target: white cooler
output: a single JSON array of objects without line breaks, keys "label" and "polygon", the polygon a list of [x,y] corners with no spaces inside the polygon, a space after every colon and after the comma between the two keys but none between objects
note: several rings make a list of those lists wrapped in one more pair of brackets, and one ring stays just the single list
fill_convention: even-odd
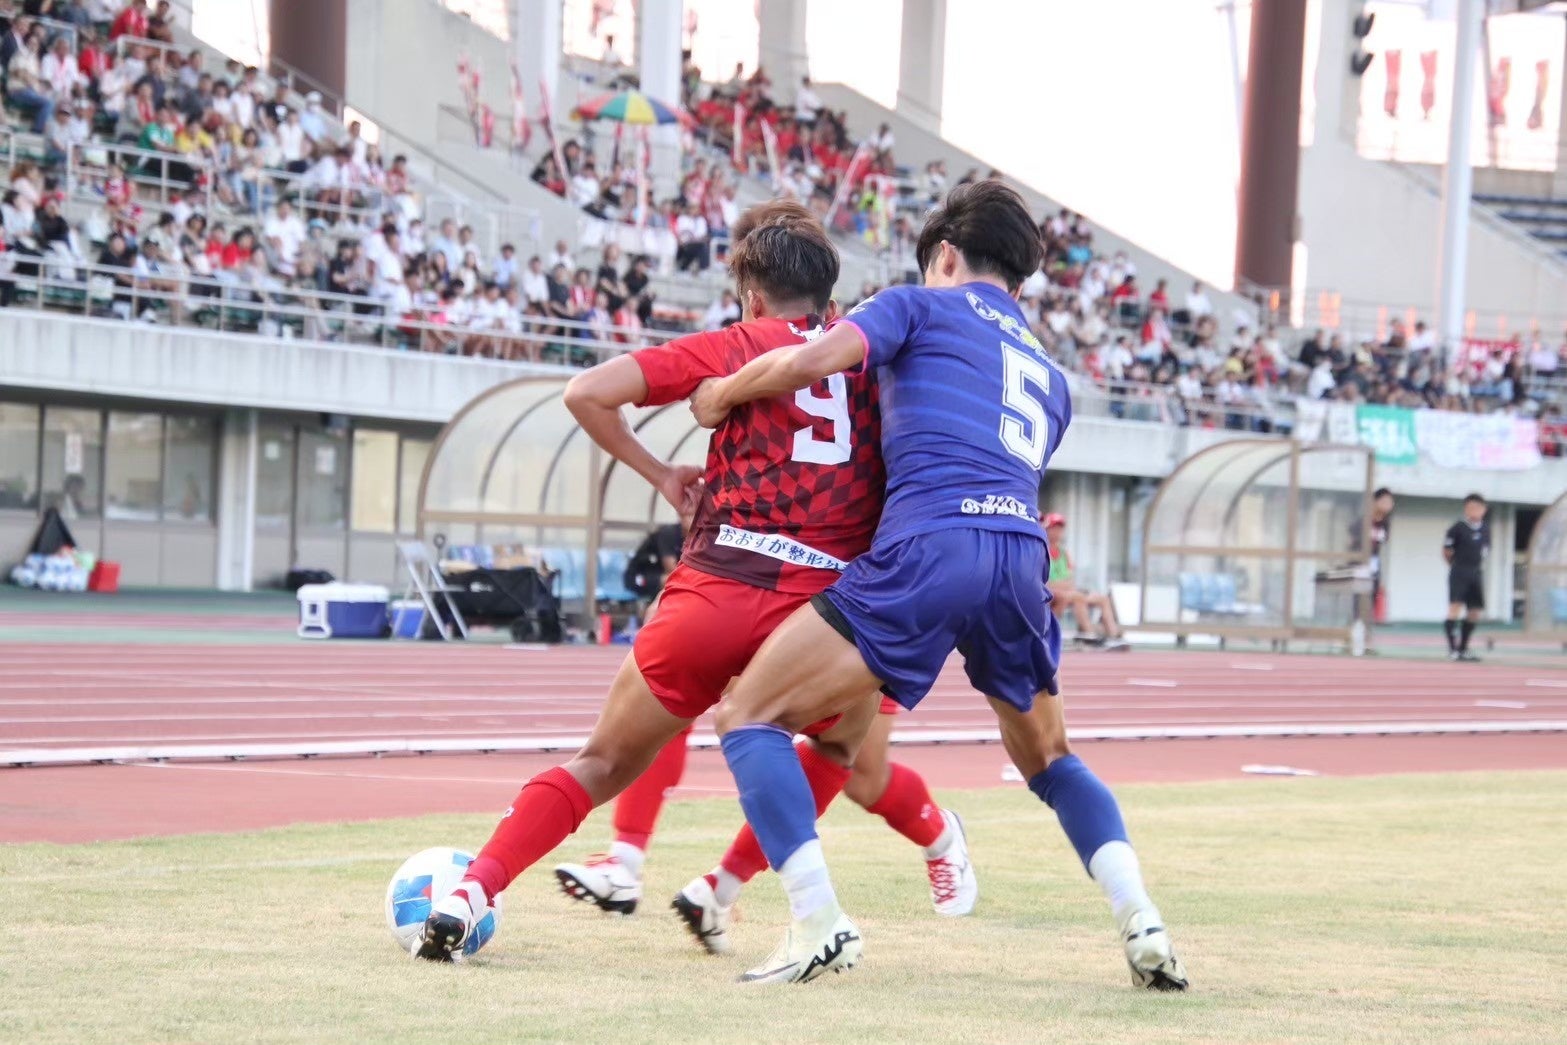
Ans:
[{"label": "white cooler", "polygon": [[387,607],[390,597],[387,587],[335,582],[326,584],[305,585],[298,589],[299,614],[298,635],[303,638],[384,638],[388,631]]}]

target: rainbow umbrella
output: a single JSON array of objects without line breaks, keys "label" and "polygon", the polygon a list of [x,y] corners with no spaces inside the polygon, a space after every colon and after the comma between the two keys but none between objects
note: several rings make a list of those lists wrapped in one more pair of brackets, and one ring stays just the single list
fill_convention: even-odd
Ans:
[{"label": "rainbow umbrella", "polygon": [[691,118],[681,110],[667,105],[638,91],[627,90],[594,98],[579,105],[574,111],[574,117],[583,120],[601,119],[632,125],[651,125],[688,124]]}]

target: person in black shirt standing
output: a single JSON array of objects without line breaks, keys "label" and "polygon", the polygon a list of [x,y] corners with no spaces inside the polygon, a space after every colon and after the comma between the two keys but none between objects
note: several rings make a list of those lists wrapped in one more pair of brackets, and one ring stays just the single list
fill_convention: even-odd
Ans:
[{"label": "person in black shirt standing", "polygon": [[1469,652],[1470,640],[1484,607],[1483,567],[1490,545],[1490,532],[1485,520],[1487,505],[1483,495],[1472,493],[1464,499],[1463,518],[1452,525],[1444,536],[1443,555],[1449,566],[1449,604],[1445,627],[1450,659],[1457,661],[1478,661],[1478,657]]}]

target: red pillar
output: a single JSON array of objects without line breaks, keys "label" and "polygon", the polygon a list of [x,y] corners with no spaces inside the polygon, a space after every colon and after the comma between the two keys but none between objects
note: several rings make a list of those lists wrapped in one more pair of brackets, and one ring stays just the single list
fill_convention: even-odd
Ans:
[{"label": "red pillar", "polygon": [[1300,114],[1307,0],[1258,0],[1252,6],[1248,70],[1244,99],[1236,261],[1236,281],[1285,292],[1290,288],[1298,202]]}]

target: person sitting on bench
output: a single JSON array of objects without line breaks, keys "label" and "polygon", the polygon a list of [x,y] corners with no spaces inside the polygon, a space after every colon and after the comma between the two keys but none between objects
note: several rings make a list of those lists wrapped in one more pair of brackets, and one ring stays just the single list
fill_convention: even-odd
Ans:
[{"label": "person sitting on bench", "polygon": [[[1073,562],[1063,543],[1066,521],[1061,513],[1049,513],[1043,520],[1049,547],[1050,569],[1047,587],[1052,597],[1052,608],[1058,617],[1064,618],[1069,611],[1077,624],[1079,641],[1101,646],[1107,650],[1128,649],[1109,594],[1088,592],[1076,586]],[[1092,616],[1095,609],[1100,612],[1097,625]]]}]

